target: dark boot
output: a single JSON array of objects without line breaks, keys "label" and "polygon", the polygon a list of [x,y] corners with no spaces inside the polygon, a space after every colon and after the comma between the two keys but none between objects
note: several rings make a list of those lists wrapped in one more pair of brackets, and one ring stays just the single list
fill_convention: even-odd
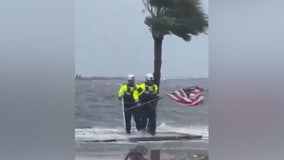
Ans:
[{"label": "dark boot", "polygon": [[137,131],[143,130],[142,129],[142,119],[140,113],[141,115],[139,108],[135,108],[137,109],[133,109],[133,111],[132,111],[134,119],[136,126]]},{"label": "dark boot", "polygon": [[126,128],[125,129],[127,134],[130,134],[131,128],[131,112],[130,111],[126,111],[125,114],[125,123],[126,127],[125,125]]},{"label": "dark boot", "polygon": [[152,135],[153,137],[156,133],[156,107],[151,107],[149,110],[149,115],[148,113],[149,117],[149,120],[147,128],[148,133]]}]

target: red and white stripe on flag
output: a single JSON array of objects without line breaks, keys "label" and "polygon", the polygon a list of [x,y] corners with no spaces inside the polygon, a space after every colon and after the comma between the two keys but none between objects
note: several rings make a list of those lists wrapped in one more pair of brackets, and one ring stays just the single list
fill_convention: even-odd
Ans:
[{"label": "red and white stripe on flag", "polygon": [[194,87],[182,88],[180,89],[171,93],[167,94],[170,98],[181,104],[192,106],[196,106],[202,103],[204,99],[204,96],[202,94],[204,91],[204,89],[198,86],[192,86]]}]

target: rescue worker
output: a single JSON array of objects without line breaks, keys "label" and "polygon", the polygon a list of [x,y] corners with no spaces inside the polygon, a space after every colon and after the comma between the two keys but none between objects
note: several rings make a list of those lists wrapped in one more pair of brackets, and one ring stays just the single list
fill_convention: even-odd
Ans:
[{"label": "rescue worker", "polygon": [[158,98],[158,87],[155,83],[154,85],[154,79],[153,74],[150,73],[146,75],[146,81],[140,84],[137,90],[134,91],[134,99],[136,103],[136,104],[141,105],[140,110],[142,122],[142,130],[145,131],[147,125],[147,133],[154,135],[156,134],[156,105],[157,101],[154,101],[150,103],[144,103]]},{"label": "rescue worker", "polygon": [[[125,110],[131,107],[135,106],[135,104],[136,104],[133,96],[133,92],[138,88],[137,84],[135,84],[135,77],[133,74],[129,74],[127,80],[128,78],[128,83],[123,84],[119,90],[118,93],[118,99],[120,99],[120,101],[123,97],[124,110]],[[131,128],[131,120],[132,114],[136,124],[136,128],[138,131],[141,130],[141,119],[139,113],[139,109],[141,108],[136,108],[134,109],[133,109],[125,111],[124,117],[125,123],[125,129],[127,134],[130,134]]]}]

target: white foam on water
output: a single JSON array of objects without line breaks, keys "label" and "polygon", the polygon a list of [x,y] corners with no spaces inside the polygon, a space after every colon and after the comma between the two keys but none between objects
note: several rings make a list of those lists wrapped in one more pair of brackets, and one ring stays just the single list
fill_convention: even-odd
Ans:
[{"label": "white foam on water", "polygon": [[[125,130],[122,128],[103,128],[93,127],[95,128],[75,129],[75,140],[97,140],[118,139],[126,139],[129,137],[142,137],[140,136],[146,137],[151,135],[143,135],[142,133],[138,132],[135,131],[135,128],[132,128],[132,132],[129,136],[125,134]],[[189,134],[202,135],[204,139],[208,139],[208,127],[206,126],[199,126],[181,127],[177,127],[169,125],[165,123],[161,123],[157,128],[157,132],[168,133],[166,132],[171,132]]]},{"label": "white foam on water", "polygon": [[157,132],[172,132],[188,134],[202,135],[203,137],[203,139],[208,139],[208,134],[209,136],[208,130],[208,126],[197,126],[177,127],[169,125],[168,126],[165,122],[161,123],[158,127],[157,125]]},{"label": "white foam on water", "polygon": [[94,128],[76,129],[75,130],[75,140],[98,140],[117,139],[126,139],[129,137],[141,136],[142,133],[138,132],[137,133],[133,127],[131,135],[127,135],[125,134],[125,130],[122,128],[96,128],[96,127]]},{"label": "white foam on water", "polygon": [[125,137],[124,133],[122,129],[112,128],[86,128],[84,129],[75,129],[75,140],[96,140],[113,139],[121,139],[125,138]]}]

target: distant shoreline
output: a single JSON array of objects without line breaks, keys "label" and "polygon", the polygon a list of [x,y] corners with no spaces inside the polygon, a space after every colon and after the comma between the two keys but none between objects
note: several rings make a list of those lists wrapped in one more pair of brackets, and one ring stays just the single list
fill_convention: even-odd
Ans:
[{"label": "distant shoreline", "polygon": [[[97,76],[93,77],[87,77],[77,76],[76,75],[75,80],[126,80],[126,78],[124,77],[105,77],[101,76],[100,78],[100,76],[96,77]],[[165,80],[178,79],[209,79],[207,78],[198,78],[182,77],[170,77],[172,78],[163,79],[165,78],[161,79],[161,81]],[[135,79],[144,79],[144,77],[138,77]]]},{"label": "distant shoreline", "polygon": [[120,77],[75,77],[75,80],[123,80],[126,78]]}]

